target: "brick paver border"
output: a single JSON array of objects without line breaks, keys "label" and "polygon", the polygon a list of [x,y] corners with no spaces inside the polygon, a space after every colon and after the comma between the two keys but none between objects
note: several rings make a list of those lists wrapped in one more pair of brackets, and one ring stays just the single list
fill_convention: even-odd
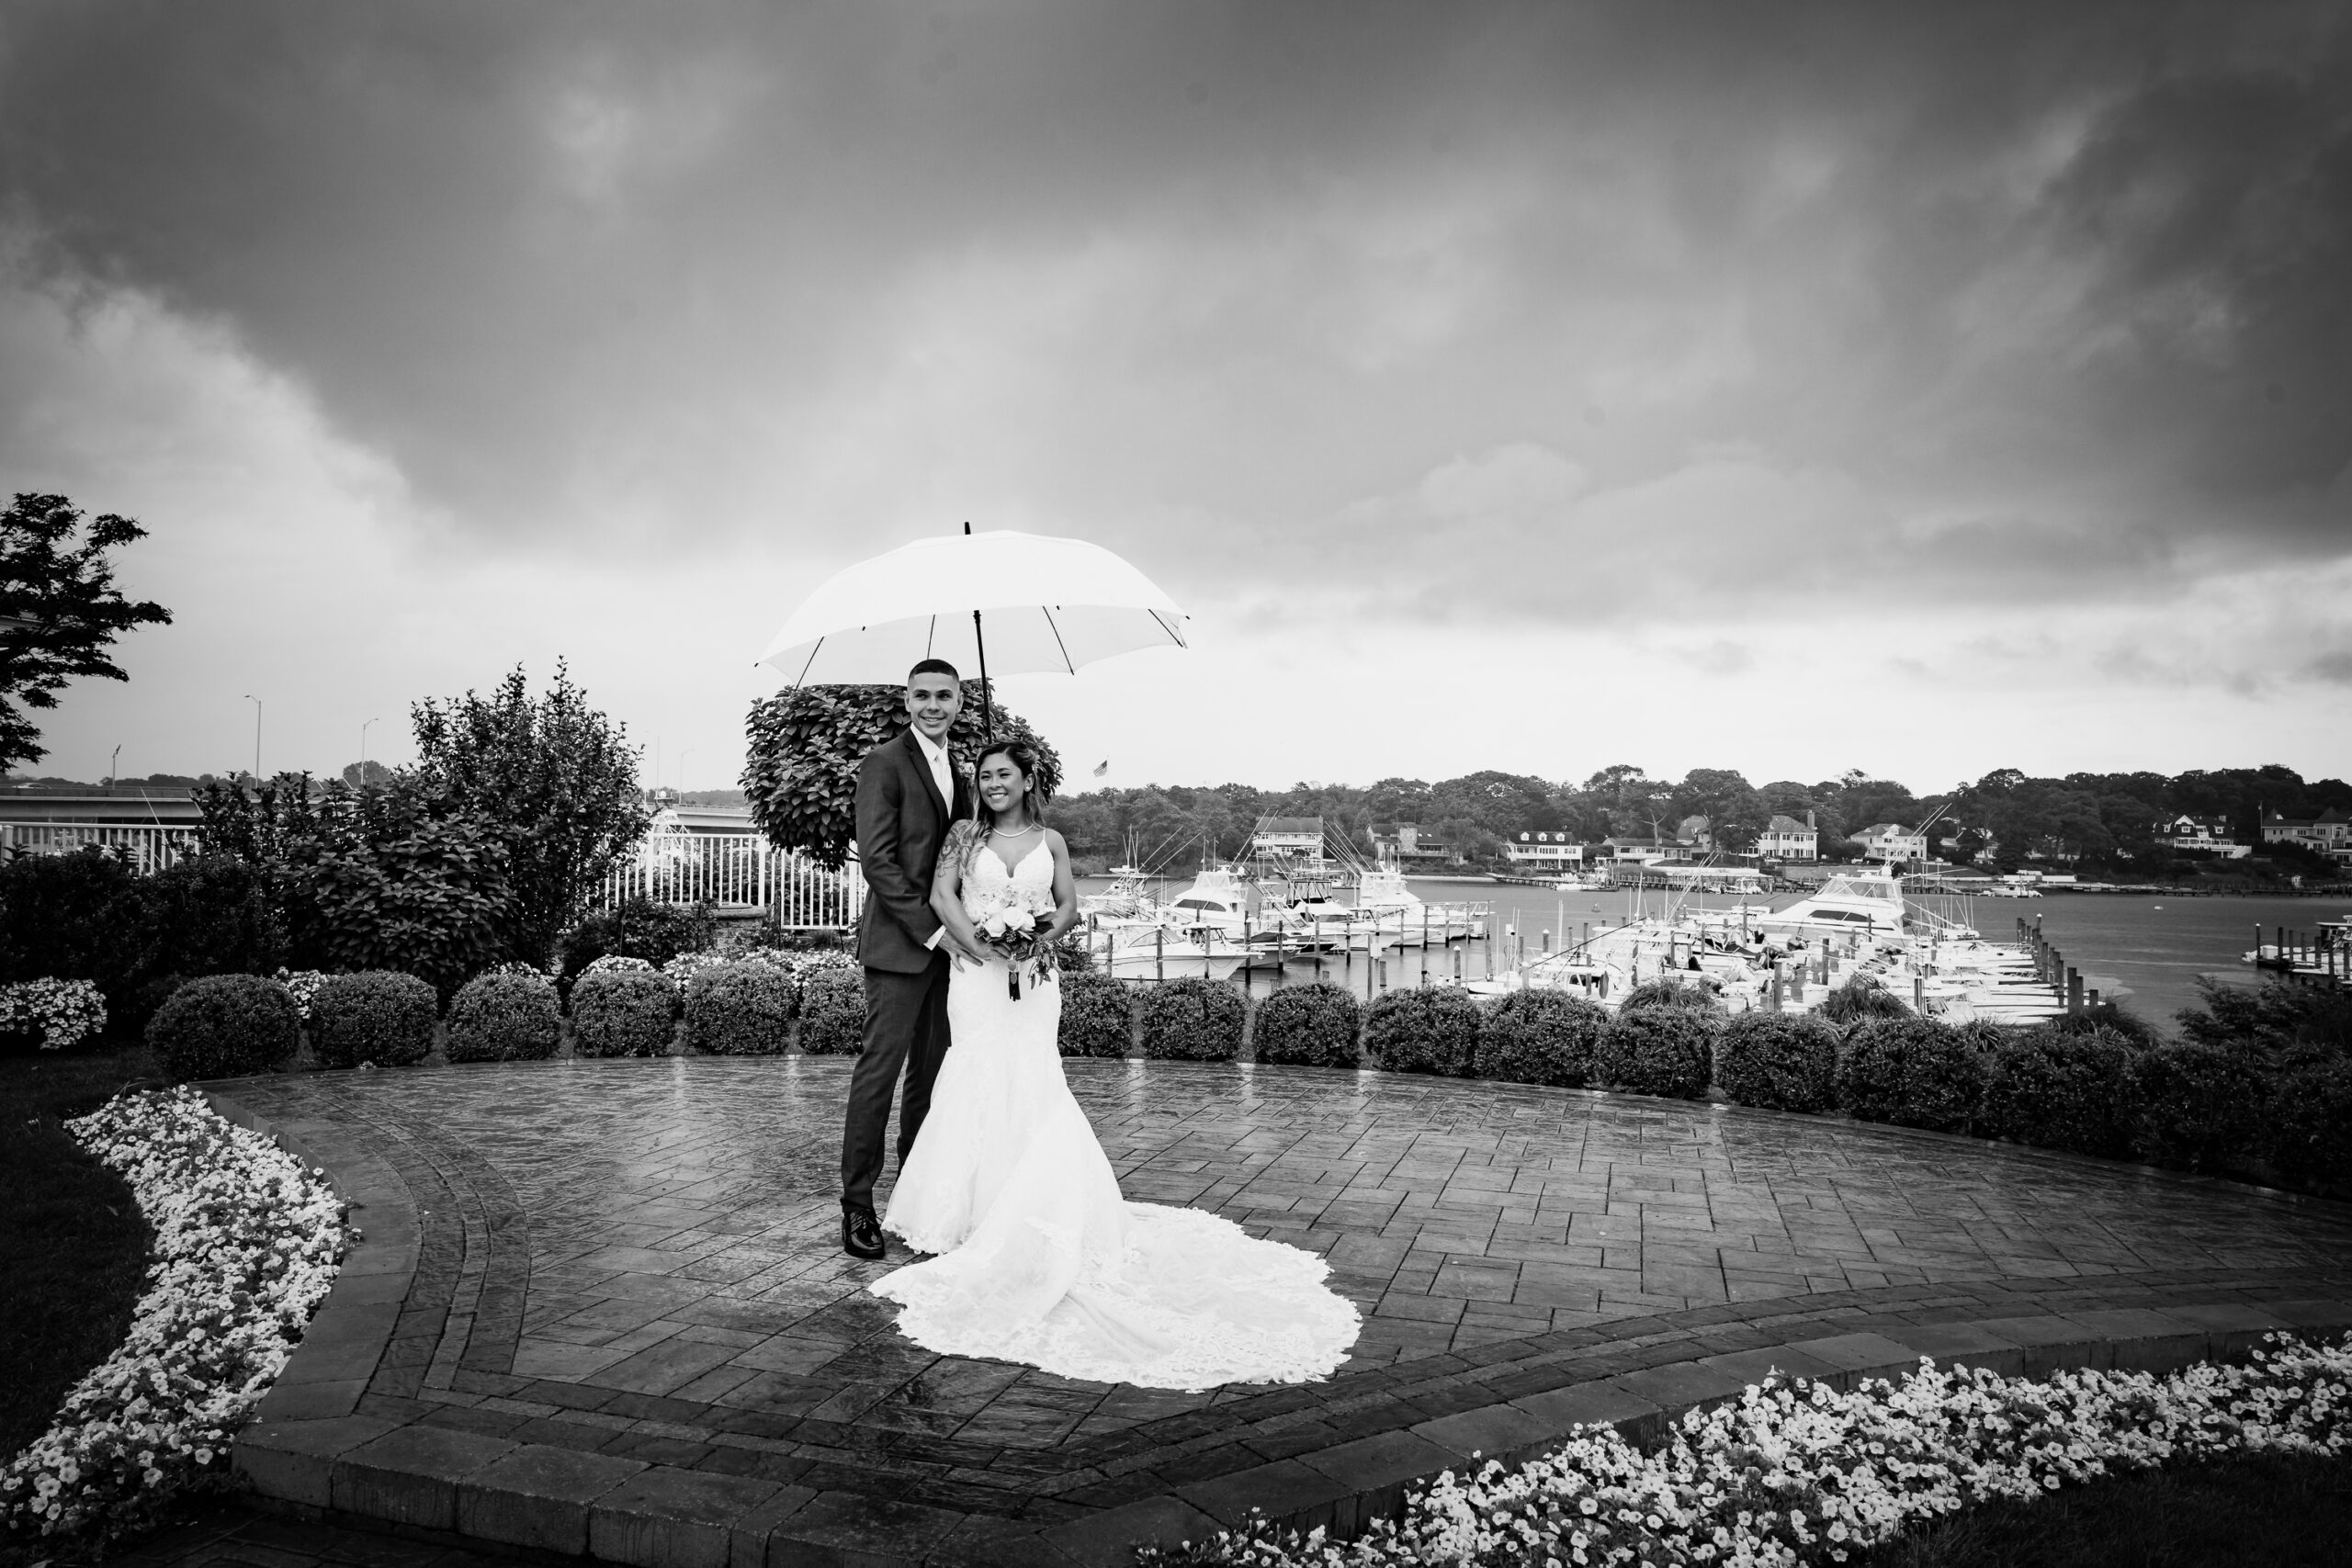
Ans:
[{"label": "brick paver border", "polygon": [[[488,1163],[450,1149],[403,1168],[356,1129],[326,1120],[268,1120],[219,1093],[215,1105],[328,1172],[363,1231],[333,1292],[236,1450],[239,1472],[277,1506],[370,1519],[412,1533],[662,1568],[785,1568],[788,1564],[1125,1564],[1135,1544],[1197,1537],[1259,1507],[1279,1521],[1345,1531],[1397,1508],[1408,1488],[1478,1457],[1522,1460],[1594,1422],[1648,1438],[1682,1411],[1734,1396],[1772,1367],[1839,1383],[1905,1371],[1920,1356],[2030,1376],[2072,1367],[2169,1368],[2242,1354],[2269,1331],[2352,1328],[2352,1244],[2341,1267],[2212,1269],[1898,1286],[1722,1304],[1532,1335],[1350,1373],[1328,1384],[1227,1393],[1213,1404],[1045,1449],[999,1449],[907,1433],[868,1433],[870,1470],[854,1450],[812,1462],[786,1418],[623,1393],[602,1399],[594,1414],[650,1439],[638,1458],[545,1440],[563,1427],[415,1399],[429,1380],[458,1388],[548,1395],[559,1388],[495,1371],[501,1342],[510,1363],[528,1273],[518,1205]],[[709,1445],[719,1464],[663,1462],[663,1435]]]}]

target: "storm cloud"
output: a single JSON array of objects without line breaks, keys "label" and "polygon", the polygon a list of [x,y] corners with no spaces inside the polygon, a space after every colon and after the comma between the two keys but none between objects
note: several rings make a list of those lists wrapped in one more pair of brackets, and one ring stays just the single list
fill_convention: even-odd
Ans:
[{"label": "storm cloud", "polygon": [[[1182,595],[1442,624],[1608,622],[1677,638],[1700,676],[1748,672],[1749,632],[1667,625],[1662,602],[1729,628],[1871,590],[1960,616],[2054,604],[2154,614],[2229,573],[2331,574],[2352,549],[2352,28],[2339,5],[1684,6],[1221,4],[13,6],[0,22],[0,214],[12,287],[70,311],[129,295],[217,333],[313,400],[327,429],[386,463],[438,537],[590,561],[779,549],[811,571],[961,519],[1090,536],[1134,554]],[[2338,691],[2352,629],[2324,594],[2271,629],[2292,644],[2213,651]],[[2111,651],[2147,627],[2100,626],[2085,678],[2169,683]],[[41,395],[0,366],[0,423]]]}]

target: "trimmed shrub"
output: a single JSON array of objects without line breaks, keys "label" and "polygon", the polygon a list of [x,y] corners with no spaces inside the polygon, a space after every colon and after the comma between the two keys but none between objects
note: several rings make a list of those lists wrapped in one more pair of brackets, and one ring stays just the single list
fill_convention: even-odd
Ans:
[{"label": "trimmed shrub", "polygon": [[2270,1159],[2282,1174],[2301,1182],[2327,1189],[2352,1187],[2352,1061],[2340,1060],[2297,1069],[2283,1076],[2274,1099],[2270,1125]]},{"label": "trimmed shrub", "polygon": [[799,1048],[806,1054],[854,1055],[862,1054],[866,1010],[864,972],[855,968],[822,968],[808,973],[804,979],[800,998]]},{"label": "trimmed shrub", "polygon": [[1872,1019],[1903,1019],[1914,1016],[1912,1009],[1872,976],[1856,976],[1827,993],[1815,1010],[1817,1016],[1828,1022],[1844,1028]]},{"label": "trimmed shrub", "polygon": [[1995,1047],[1976,1126],[1983,1134],[2041,1146],[2115,1158],[2130,1156],[2137,1110],[2136,1046],[2126,1035],[2105,1028],[2075,1032],[2045,1025],[2014,1032]]},{"label": "trimmed shrub", "polygon": [[408,1065],[421,1060],[433,1049],[439,998],[433,987],[416,976],[396,971],[366,971],[328,976],[319,986],[310,1003],[309,1032],[313,1051],[326,1066],[346,1067],[368,1062],[381,1066]]},{"label": "trimmed shrub", "polygon": [[1474,1066],[1481,1017],[1477,1003],[1465,992],[1447,986],[1394,990],[1384,993],[1367,1010],[1363,1032],[1364,1050],[1374,1066],[1387,1071],[1467,1077]]},{"label": "trimmed shrub", "polygon": [[566,932],[560,944],[561,985],[568,989],[594,959],[609,955],[639,958],[658,968],[682,953],[708,949],[716,940],[717,921],[709,905],[678,906],[631,897],[616,908],[591,912]]},{"label": "trimmed shrub", "polygon": [[1154,983],[1146,989],[1140,1011],[1139,1032],[1142,1052],[1148,1058],[1227,1062],[1238,1055],[1247,1022],[1247,1001],[1238,989],[1226,982],[1195,976]]},{"label": "trimmed shrub", "polygon": [[2266,1115],[2270,1098],[2258,1059],[2250,1054],[2191,1041],[2166,1044],[2139,1055],[2136,1073],[2139,1104],[2132,1142],[2133,1151],[2153,1163],[2205,1172],[2245,1168],[2256,1158],[2267,1140]]},{"label": "trimmed shrub", "polygon": [[1063,994],[1057,1037],[1058,1051],[1065,1056],[1119,1058],[1129,1055],[1135,1033],[1133,988],[1107,974],[1085,970],[1066,970],[1057,976]]},{"label": "trimmed shrub", "polygon": [[1255,1061],[1351,1069],[1359,1066],[1358,1039],[1363,1021],[1364,1010],[1351,992],[1326,981],[1280,988],[1258,1003],[1251,1028]]},{"label": "trimmed shrub", "polygon": [[1656,1008],[1673,1008],[1700,1012],[1721,1011],[1720,1004],[1713,991],[1695,979],[1688,981],[1678,976],[1658,978],[1640,984],[1628,992],[1620,1006],[1620,1013]]},{"label": "trimmed shrub", "polygon": [[300,1040],[300,1020],[292,996],[277,981],[255,976],[227,975],[198,978],[186,984],[167,997],[147,1025],[146,1039],[173,1077],[183,1079],[248,1075],[280,1066],[293,1058]]},{"label": "trimmed shrub", "polygon": [[1941,1131],[1960,1131],[1971,1125],[1981,1103],[1987,1072],[1983,1054],[1975,1041],[1947,1025],[1921,1017],[1871,1019],[1860,1024],[1848,1035],[1837,1081],[1839,1102],[1860,1119]]},{"label": "trimmed shrub", "polygon": [[1684,1099],[1703,1099],[1711,1078],[1711,1049],[1717,1024],[1707,1013],[1679,1005],[1656,1005],[1633,1011],[1622,1011],[1603,1028],[1595,1050],[1594,1077],[1608,1085],[1634,1092]]},{"label": "trimmed shrub", "polygon": [[1836,1107],[1839,1034],[1830,1024],[1809,1015],[1754,1011],[1731,1018],[1724,1025],[1714,1044],[1714,1079],[1730,1100],[1744,1106],[1816,1113]]},{"label": "trimmed shrub", "polygon": [[561,1015],[555,985],[543,974],[506,972],[484,974],[469,982],[454,998],[447,1020],[445,1053],[450,1062],[548,1059],[555,1056],[561,1039]]},{"label": "trimmed shrub", "polygon": [[686,985],[684,998],[684,1037],[689,1049],[721,1055],[774,1055],[786,1051],[790,1024],[799,1004],[800,983],[788,971],[760,960],[714,964],[695,972]]},{"label": "trimmed shrub", "polygon": [[612,970],[582,976],[572,986],[571,1002],[574,1055],[586,1057],[655,1056],[667,1054],[673,1035],[678,998],[674,984],[656,971]]},{"label": "trimmed shrub", "polygon": [[1591,1079],[1599,1040],[1609,1021],[1607,1011],[1591,1001],[1558,990],[1537,987],[1510,993],[1483,1010],[1475,1053],[1476,1075],[1483,1078],[1557,1087],[1581,1087]]}]

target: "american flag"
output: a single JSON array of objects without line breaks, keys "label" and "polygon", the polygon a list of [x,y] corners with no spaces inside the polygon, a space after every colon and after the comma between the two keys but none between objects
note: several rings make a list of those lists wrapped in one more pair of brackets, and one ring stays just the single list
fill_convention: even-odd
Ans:
[{"label": "american flag", "polygon": [[1102,777],[1108,773],[1109,763],[1106,759],[1096,765],[1092,771],[1092,776]]}]

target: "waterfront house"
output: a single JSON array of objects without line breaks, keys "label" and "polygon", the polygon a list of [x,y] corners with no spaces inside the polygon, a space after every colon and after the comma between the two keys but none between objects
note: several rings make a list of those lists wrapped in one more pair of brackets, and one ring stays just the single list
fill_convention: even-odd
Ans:
[{"label": "waterfront house", "polygon": [[1374,826],[1372,830],[1376,852],[1401,863],[1459,863],[1462,857],[1451,846],[1434,839],[1423,837],[1419,825],[1411,823]]},{"label": "waterfront house", "polygon": [[2292,842],[2343,863],[2352,863],[2352,815],[2339,808],[2330,808],[2310,818],[2288,818],[2274,811],[2264,811],[2260,823],[2264,843]]},{"label": "waterfront house", "polygon": [[1569,833],[1556,831],[1534,830],[1520,832],[1505,845],[1506,856],[1515,864],[1525,864],[1548,871],[1581,871],[1585,863],[1585,846]]},{"label": "waterfront house", "polygon": [[1874,824],[1849,837],[1849,840],[1862,848],[1865,858],[1881,860],[1893,863],[1923,861],[1928,857],[1926,834],[1893,821]]},{"label": "waterfront house", "polygon": [[1682,846],[1671,840],[1640,835],[1616,835],[1604,840],[1595,859],[1622,866],[1649,865],[1675,857]]},{"label": "waterfront house", "polygon": [[1757,849],[1762,859],[1790,862],[1812,862],[1819,859],[1818,830],[1815,823],[1815,813],[1809,809],[1803,823],[1784,814],[1774,814],[1758,839]]},{"label": "waterfront house", "polygon": [[1266,817],[1260,819],[1253,832],[1250,851],[1252,856],[1283,857],[1320,855],[1324,841],[1323,819],[1318,816],[1296,818]]},{"label": "waterfront house", "polygon": [[2251,854],[2251,847],[2235,841],[2226,816],[2198,816],[2184,814],[2154,825],[2154,840],[2173,850],[2206,853],[2227,859],[2244,858]]}]

